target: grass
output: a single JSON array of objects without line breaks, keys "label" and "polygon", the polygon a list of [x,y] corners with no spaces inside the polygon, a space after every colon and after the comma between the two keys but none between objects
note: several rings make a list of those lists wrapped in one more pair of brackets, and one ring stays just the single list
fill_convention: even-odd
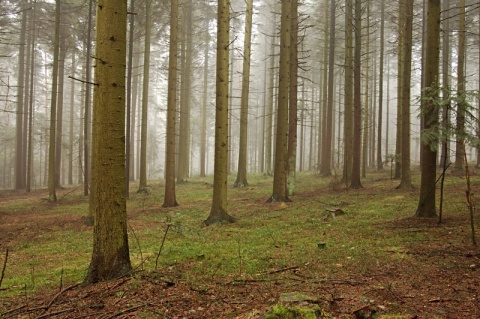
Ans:
[{"label": "grass", "polygon": [[[427,241],[428,233],[415,230],[400,232],[387,226],[393,222],[413,216],[417,207],[418,191],[395,190],[398,181],[390,181],[386,173],[369,173],[369,178],[363,180],[364,189],[345,191],[341,185],[332,186],[329,179],[321,179],[313,173],[298,173],[297,178],[297,194],[292,197],[293,203],[266,204],[271,190],[271,178],[261,175],[248,176],[251,186],[243,188],[229,188],[229,213],[238,218],[238,223],[205,227],[203,223],[210,209],[212,188],[211,178],[192,178],[191,182],[177,186],[177,200],[181,206],[166,209],[161,207],[164,191],[162,182],[150,182],[149,195],[135,193],[135,184],[131,188],[132,192],[128,202],[130,251],[133,267],[149,272],[155,270],[155,262],[166,230],[169,229],[159,259],[158,269],[178,270],[181,277],[192,285],[200,286],[213,281],[261,278],[267,273],[290,267],[304,266],[315,280],[350,276],[352,271],[365,276],[375,273],[379,268],[414,258],[406,252],[409,246]],[[87,214],[88,203],[79,190],[65,189],[66,194],[58,204],[50,204],[40,197],[28,197],[2,205],[2,213],[25,216],[19,227],[27,227],[11,240],[9,246],[10,252],[0,297],[9,297],[82,281],[90,261],[92,229],[83,224],[82,218]],[[446,212],[465,210],[465,221],[468,213],[460,194],[465,187],[461,178],[447,178]],[[333,217],[328,209],[341,209],[345,214]],[[468,235],[463,234],[451,241],[462,242]],[[400,314],[381,317],[382,318],[405,318]],[[418,174],[414,174],[414,184],[419,185]],[[473,187],[478,187],[479,181],[475,175]],[[233,185],[233,175],[228,183]]]}]

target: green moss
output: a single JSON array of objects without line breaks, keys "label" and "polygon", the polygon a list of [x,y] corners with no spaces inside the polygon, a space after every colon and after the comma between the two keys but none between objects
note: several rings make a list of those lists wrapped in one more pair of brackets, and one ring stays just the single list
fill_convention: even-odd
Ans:
[{"label": "green moss", "polygon": [[271,311],[265,314],[264,318],[267,319],[313,319],[324,318],[326,319],[330,318],[334,318],[332,316],[324,312],[316,305],[305,307],[295,306],[275,305]]}]

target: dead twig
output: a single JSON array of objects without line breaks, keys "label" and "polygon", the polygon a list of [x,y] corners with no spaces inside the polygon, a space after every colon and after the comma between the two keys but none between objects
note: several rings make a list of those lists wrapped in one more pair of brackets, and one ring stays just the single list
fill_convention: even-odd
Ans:
[{"label": "dead twig", "polygon": [[119,316],[123,315],[136,310],[142,307],[144,307],[148,304],[139,304],[141,305],[133,306],[131,307],[117,312],[106,318],[107,319],[111,319],[116,317]]},{"label": "dead twig", "polygon": [[15,313],[15,312],[20,310],[26,307],[26,305],[22,305],[22,306],[17,307],[13,309],[11,309],[5,312],[0,314],[0,318],[8,318],[7,315]]},{"label": "dead twig", "polygon": [[61,295],[67,291],[72,289],[80,285],[81,284],[77,283],[67,287],[57,293],[44,308],[44,314],[50,308]]},{"label": "dead twig", "polygon": [[164,245],[164,243],[170,227],[171,225],[172,224],[167,224],[167,227],[162,240],[161,245],[159,249],[158,253],[156,257],[155,264],[155,270],[157,270],[158,264],[158,260],[159,258]]},{"label": "dead twig", "polygon": [[64,309],[57,311],[49,313],[43,314],[35,318],[36,319],[42,319],[58,315],[67,312],[69,312],[75,309],[71,308],[67,308],[69,309]]},{"label": "dead twig", "polygon": [[291,270],[295,270],[299,268],[299,266],[289,266],[291,267],[287,267],[279,269],[266,272],[262,273],[261,273],[258,275],[263,275],[274,274],[283,272]]}]

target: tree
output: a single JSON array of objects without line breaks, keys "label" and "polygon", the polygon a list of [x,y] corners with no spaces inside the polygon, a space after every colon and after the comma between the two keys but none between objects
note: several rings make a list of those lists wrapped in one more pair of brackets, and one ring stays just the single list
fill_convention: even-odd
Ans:
[{"label": "tree", "polygon": [[361,160],[361,141],[362,131],[361,122],[362,118],[361,101],[361,30],[361,21],[362,15],[361,0],[355,0],[355,24],[354,28],[355,32],[354,61],[353,68],[354,66],[354,89],[353,106],[354,110],[353,119],[353,148],[352,150],[353,154],[352,171],[350,188],[363,188],[360,177],[361,172],[360,168]]},{"label": "tree", "polygon": [[59,45],[60,23],[60,0],[56,0],[55,13],[55,24],[54,47],[53,61],[52,82],[51,98],[50,121],[49,151],[48,154],[48,180],[49,202],[57,202],[56,191],[55,175],[56,169],[55,151],[56,133],[56,119],[57,115],[56,111],[57,105],[57,87],[58,77],[59,55]]},{"label": "tree", "polygon": [[464,97],[465,93],[465,58],[466,50],[465,46],[466,34],[465,9],[465,0],[459,0],[458,31],[458,51],[457,74],[457,94],[458,98],[457,101],[456,124],[456,134],[455,165],[455,171],[458,173],[463,173],[465,168],[465,152],[466,154],[465,145],[465,121],[466,105]]},{"label": "tree", "polygon": [[325,123],[324,134],[322,138],[322,156],[320,173],[324,176],[331,176],[332,150],[333,123],[334,83],[334,73],[335,51],[335,0],[331,0],[330,7],[330,27],[329,42],[328,49],[329,47],[328,60],[328,83],[324,83],[328,85],[328,91],[323,93],[327,95],[327,101],[325,117],[323,123]]},{"label": "tree", "polygon": [[201,132],[200,153],[200,176],[205,178],[206,174],[206,168],[207,138],[207,108],[208,86],[208,77],[209,59],[210,39],[210,35],[208,30],[210,19],[206,17],[205,22],[205,38],[204,59],[203,82],[202,110]]},{"label": "tree", "polygon": [[20,36],[20,41],[18,58],[17,97],[16,120],[16,126],[15,165],[15,189],[19,190],[25,188],[25,174],[23,170],[22,162],[24,157],[23,150],[23,124],[24,105],[25,59],[25,47],[27,23],[27,14],[28,12],[25,8],[22,12]]},{"label": "tree", "polygon": [[248,118],[249,96],[250,74],[251,43],[253,7],[253,0],[246,0],[246,11],[245,26],[244,47],[243,62],[242,85],[241,101],[240,128],[239,154],[237,176],[233,186],[236,187],[244,187],[248,186],[247,175],[247,164]]},{"label": "tree", "polygon": [[345,5],[345,64],[344,97],[344,157],[343,180],[348,184],[351,178],[351,173],[353,162],[353,114],[353,46],[353,39],[352,35],[353,31],[353,1],[347,1]]},{"label": "tree", "polygon": [[274,68],[275,64],[275,52],[276,38],[275,34],[276,26],[276,14],[273,14],[272,28],[273,30],[271,38],[269,57],[268,76],[268,82],[267,101],[265,106],[266,110],[265,123],[265,174],[268,176],[272,175],[272,141],[273,111],[275,86],[275,72]]},{"label": "tree", "polygon": [[85,283],[93,283],[117,278],[128,274],[132,269],[130,262],[127,229],[126,201],[125,190],[125,92],[127,3],[123,0],[105,0],[98,4],[97,11],[95,61],[96,59],[93,116],[92,139],[92,172],[90,210],[95,214],[92,259],[85,279]]},{"label": "tree", "polygon": [[[427,16],[426,55],[429,58],[425,61],[424,80],[424,88],[425,99],[423,104],[422,117],[425,131],[429,131],[428,136],[438,136],[438,114],[438,90],[436,89],[438,83],[440,28],[440,0],[428,0]],[[436,165],[438,140],[433,137],[433,140],[421,141],[425,145],[422,149],[422,163],[420,193],[418,207],[415,216],[420,217],[427,217],[431,218],[436,216],[436,203],[435,199],[436,177]]]},{"label": "tree", "polygon": [[[90,161],[91,129],[91,85],[90,87],[91,79],[91,53],[92,43],[91,39],[93,10],[93,0],[89,0],[88,12],[87,35],[85,40],[86,52],[86,62],[85,69],[86,78],[84,108],[84,114],[83,149],[84,153],[83,155],[84,159],[83,163],[84,173],[84,196],[88,196],[89,192],[90,176],[91,165]],[[87,218],[87,222],[93,223],[93,216],[89,215]]]},{"label": "tree", "polygon": [[380,38],[380,46],[379,77],[378,100],[378,119],[377,142],[377,152],[376,157],[377,167],[378,171],[383,169],[382,151],[382,132],[383,110],[383,91],[384,83],[383,85],[384,74],[383,76],[384,68],[384,57],[385,35],[385,0],[381,0],[381,15]]},{"label": "tree", "polygon": [[291,4],[290,0],[282,0],[281,15],[280,45],[279,82],[277,105],[277,124],[276,129],[275,152],[273,187],[272,195],[267,202],[286,202],[291,200],[288,197],[286,185],[287,173],[287,162],[288,124],[288,103],[290,72],[290,58]]},{"label": "tree", "polygon": [[[133,136],[132,123],[132,108],[132,80],[133,66],[134,32],[134,15],[130,13],[129,20],[128,47],[128,63],[127,67],[126,90],[126,105],[127,103],[126,112],[126,150],[125,173],[125,177],[126,197],[129,198],[130,187],[130,183],[131,175],[133,175],[133,171],[131,163],[133,160],[133,155],[131,151],[133,143],[132,134]],[[135,12],[134,0],[130,0],[130,5],[129,12]]]},{"label": "tree", "polygon": [[150,56],[151,30],[152,26],[151,17],[151,8],[152,0],[146,0],[146,6],[145,10],[146,14],[146,20],[144,47],[143,85],[142,98],[141,121],[140,162],[140,166],[139,187],[136,193],[148,193],[147,182],[147,148],[148,114],[149,88],[150,74]]},{"label": "tree", "polygon": [[287,166],[288,170],[287,175],[287,195],[290,196],[295,195],[296,178],[297,148],[297,137],[298,115],[298,33],[299,29],[298,8],[298,0],[291,0],[291,14],[290,53],[290,75],[289,94],[288,135]]},{"label": "tree", "polygon": [[204,223],[208,225],[225,222],[230,224],[236,220],[227,213],[227,176],[228,142],[228,100],[229,78],[229,50],[230,4],[230,0],[218,0],[217,27],[216,89],[215,135],[215,142],[214,175],[212,205],[209,216]]},{"label": "tree", "polygon": [[170,37],[169,60],[167,111],[166,151],[165,176],[165,193],[163,207],[172,207],[177,206],[175,187],[175,162],[176,156],[175,151],[176,145],[175,141],[176,113],[176,105],[177,101],[176,97],[177,89],[177,63],[178,41],[178,0],[171,0],[170,27]]},{"label": "tree", "polygon": [[404,189],[408,189],[412,188],[411,174],[410,169],[410,118],[411,76],[412,48],[413,11],[414,0],[405,0],[404,5],[404,17],[405,27],[403,35],[403,66],[402,70],[403,74],[402,79],[402,93],[400,102],[401,104],[402,119],[401,132],[401,178],[400,185],[396,188]]}]

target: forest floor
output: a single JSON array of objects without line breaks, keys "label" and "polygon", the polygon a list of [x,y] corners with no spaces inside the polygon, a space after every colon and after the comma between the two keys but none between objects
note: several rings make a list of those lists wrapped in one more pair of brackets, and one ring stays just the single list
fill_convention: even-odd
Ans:
[{"label": "forest floor", "polygon": [[[91,252],[91,228],[84,223],[88,204],[79,189],[69,188],[60,190],[58,203],[47,203],[47,190],[36,190],[30,193],[0,190],[0,272],[0,318],[325,318],[480,318],[480,248],[472,245],[468,209],[465,202],[465,181],[463,177],[447,176],[442,225],[435,219],[414,219],[419,189],[395,190],[398,181],[391,181],[386,174],[374,174],[363,182],[364,189],[346,191],[342,185],[305,173],[298,176],[297,193],[290,203],[266,204],[271,188],[271,179],[261,176],[252,177],[250,188],[229,189],[229,212],[239,220],[233,224],[204,227],[202,222],[208,215],[212,183],[207,179],[192,179],[189,183],[177,186],[178,208],[162,209],[163,183],[150,184],[150,194],[132,194],[128,204],[130,249],[134,271],[131,276],[93,285],[82,285]],[[473,176],[473,190],[480,189],[480,177]],[[414,184],[419,185],[416,174]],[[285,312],[290,308],[290,317]]]}]

